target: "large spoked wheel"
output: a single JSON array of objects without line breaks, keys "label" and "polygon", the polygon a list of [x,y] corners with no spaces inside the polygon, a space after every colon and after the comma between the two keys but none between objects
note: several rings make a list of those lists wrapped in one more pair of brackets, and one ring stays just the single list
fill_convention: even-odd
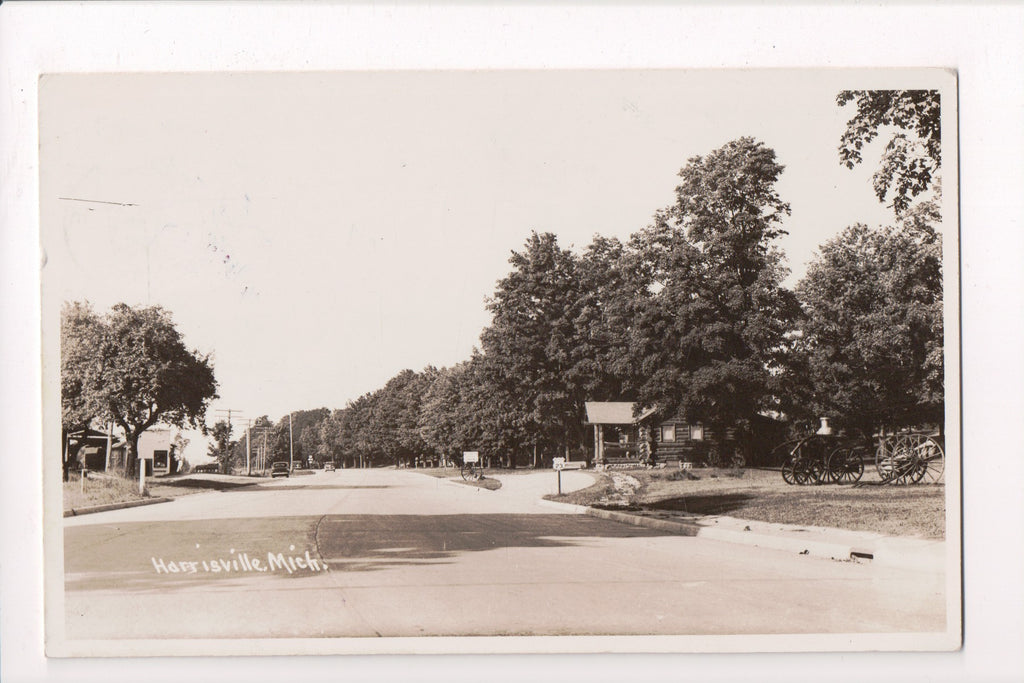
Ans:
[{"label": "large spoked wheel", "polygon": [[944,470],[944,451],[939,438],[919,434],[909,435],[908,446],[913,453],[914,465],[914,470],[911,478],[914,483],[934,484],[939,482],[942,478]]},{"label": "large spoked wheel", "polygon": [[800,442],[792,452],[795,459],[795,477],[798,484],[819,484],[828,483],[829,479],[826,464],[826,454],[824,442],[814,437],[810,437]]},{"label": "large spoked wheel", "polygon": [[862,449],[855,447],[851,448],[842,447],[834,450],[829,454],[826,468],[830,480],[837,483],[856,483],[863,476],[864,466]]},{"label": "large spoked wheel", "polygon": [[883,481],[890,484],[901,485],[911,483],[916,469],[916,463],[914,459],[914,453],[907,434],[899,434],[887,438],[876,455],[876,465]]},{"label": "large spoked wheel", "polygon": [[880,439],[875,452],[875,465],[878,475],[883,482],[887,483],[891,481],[896,473],[895,445],[897,437],[885,437]]},{"label": "large spoked wheel", "polygon": [[937,483],[941,480],[944,470],[944,453],[940,439],[923,434],[901,434],[889,437],[881,442],[876,453],[876,466],[883,482],[901,485],[919,483]]},{"label": "large spoked wheel", "polygon": [[461,475],[464,480],[469,481],[479,481],[482,476],[480,469],[473,463],[463,464],[461,471]]},{"label": "large spoked wheel", "polygon": [[786,460],[781,469],[781,473],[784,480],[787,484],[793,485],[797,484],[795,473],[796,460],[792,457],[791,457]]}]

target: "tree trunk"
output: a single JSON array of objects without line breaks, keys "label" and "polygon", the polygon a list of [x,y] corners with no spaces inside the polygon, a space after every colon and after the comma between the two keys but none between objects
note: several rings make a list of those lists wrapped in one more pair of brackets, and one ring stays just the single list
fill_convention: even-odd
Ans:
[{"label": "tree trunk", "polygon": [[138,447],[138,443],[141,433],[130,432],[126,444],[126,456],[125,469],[126,477],[131,478],[137,473],[136,467],[139,452]]}]

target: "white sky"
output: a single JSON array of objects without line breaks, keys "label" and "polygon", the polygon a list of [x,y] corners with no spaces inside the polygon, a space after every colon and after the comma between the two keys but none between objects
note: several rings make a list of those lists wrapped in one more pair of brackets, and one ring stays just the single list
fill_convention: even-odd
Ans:
[{"label": "white sky", "polygon": [[[691,156],[704,154],[744,134],[773,147],[785,169],[778,190],[793,207],[783,245],[796,279],[817,246],[852,222],[887,223],[892,214],[875,199],[869,183],[879,150],[869,151],[864,165],[852,172],[839,164],[836,145],[852,110],[834,105],[839,89],[876,85],[881,72],[809,71],[641,71],[375,72],[264,74],[59,75],[40,82],[40,149],[44,303],[88,299],[101,311],[118,302],[162,305],[172,312],[189,345],[213,354],[221,399],[212,407],[240,410],[248,417],[326,406],[332,408],[382,385],[402,368],[448,366],[468,358],[489,318],[483,301],[509,269],[507,258],[533,230],[555,232],[563,244],[583,249],[595,234],[626,238],[672,201],[678,172]],[[942,72],[904,72],[902,86],[933,83]]]}]

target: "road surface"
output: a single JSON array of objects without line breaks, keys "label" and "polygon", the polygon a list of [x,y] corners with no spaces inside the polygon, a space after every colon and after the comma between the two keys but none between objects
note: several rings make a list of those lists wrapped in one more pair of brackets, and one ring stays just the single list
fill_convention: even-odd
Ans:
[{"label": "road surface", "polygon": [[[64,532],[66,637],[73,640],[158,639],[166,648],[172,639],[493,635],[674,635],[940,632],[946,629],[944,575],[821,559],[640,528],[539,505],[536,499],[556,482],[552,472],[507,477],[501,490],[491,492],[403,470],[343,470],[269,482],[252,488],[196,494],[167,503],[66,519]],[[565,486],[586,485],[589,474],[565,472]]]}]

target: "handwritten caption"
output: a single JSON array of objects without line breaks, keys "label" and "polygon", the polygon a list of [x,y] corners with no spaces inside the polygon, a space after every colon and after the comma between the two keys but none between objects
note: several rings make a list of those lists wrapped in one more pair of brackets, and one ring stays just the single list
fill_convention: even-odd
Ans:
[{"label": "handwritten caption", "polygon": [[293,554],[296,546],[290,546],[288,554],[281,552],[267,552],[264,559],[259,556],[251,555],[247,552],[236,553],[235,549],[230,549],[228,558],[213,558],[193,560],[184,560],[180,559],[170,560],[164,558],[150,557],[156,574],[238,573],[263,572],[285,572],[289,574],[306,571],[311,572],[328,571],[327,562],[317,557],[313,557],[307,549],[302,555]]}]

